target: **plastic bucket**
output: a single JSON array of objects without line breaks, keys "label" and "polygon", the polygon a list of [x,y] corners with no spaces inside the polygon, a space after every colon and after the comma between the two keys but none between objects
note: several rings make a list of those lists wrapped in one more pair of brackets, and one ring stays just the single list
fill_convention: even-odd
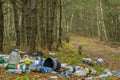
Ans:
[{"label": "plastic bucket", "polygon": [[43,64],[43,66],[52,68],[52,69],[56,71],[60,69],[61,68],[61,64],[59,60],[51,58],[46,58]]}]

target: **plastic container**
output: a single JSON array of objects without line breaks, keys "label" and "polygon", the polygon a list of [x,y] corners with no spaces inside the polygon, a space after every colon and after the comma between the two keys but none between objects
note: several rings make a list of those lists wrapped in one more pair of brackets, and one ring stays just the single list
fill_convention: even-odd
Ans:
[{"label": "plastic container", "polygon": [[90,74],[94,75],[98,72],[96,70],[92,69],[90,69]]},{"label": "plastic container", "polygon": [[6,72],[15,73],[21,74],[22,72],[22,70],[18,69],[10,69],[6,70]]},{"label": "plastic container", "polygon": [[30,70],[26,70],[16,69],[9,69],[5,71],[7,72],[20,74],[30,73]]},{"label": "plastic container", "polygon": [[107,74],[102,74],[98,76],[100,77],[98,78],[106,78],[110,76]]},{"label": "plastic container", "polygon": [[114,74],[117,76],[120,76],[120,71],[116,70],[115,72],[114,70]]},{"label": "plastic container", "polygon": [[42,66],[44,61],[44,59],[40,58],[38,60],[38,58],[33,62],[34,63],[30,65],[29,68],[31,70],[33,70],[37,68],[37,66]]},{"label": "plastic container", "polygon": [[17,49],[13,49],[15,50],[11,52],[9,56],[8,63],[11,64],[18,64],[21,58],[19,53]]},{"label": "plastic container", "polygon": [[102,66],[104,64],[104,60],[102,58],[98,58],[97,60],[97,64],[98,66]]},{"label": "plastic container", "polygon": [[75,71],[74,75],[77,76],[86,76],[87,74],[88,73],[84,70],[77,70],[79,71]]},{"label": "plastic container", "polygon": [[51,72],[54,70],[52,68],[48,67],[41,66],[37,66],[36,70],[37,68],[37,71],[44,73]]},{"label": "plastic container", "polygon": [[52,68],[52,69],[56,71],[60,69],[61,68],[61,64],[59,60],[51,58],[46,58],[44,62],[43,61],[43,66]]},{"label": "plastic container", "polygon": [[29,69],[28,66],[27,66],[23,64],[8,64],[6,67],[6,69],[17,69],[24,70],[28,70]]},{"label": "plastic container", "polygon": [[71,76],[73,72],[74,71],[68,70],[64,71],[66,72],[61,72],[61,75],[67,77],[67,76]]},{"label": "plastic container", "polygon": [[5,58],[4,57],[0,57],[0,64],[6,63],[5,62]]},{"label": "plastic container", "polygon": [[104,69],[104,72],[108,74],[110,76],[112,76],[113,75],[111,71],[108,69]]}]

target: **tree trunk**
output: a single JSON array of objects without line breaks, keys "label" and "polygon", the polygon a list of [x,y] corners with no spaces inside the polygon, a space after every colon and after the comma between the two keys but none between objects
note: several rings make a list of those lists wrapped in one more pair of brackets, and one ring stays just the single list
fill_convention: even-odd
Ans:
[{"label": "tree trunk", "polygon": [[25,22],[26,33],[27,43],[28,48],[30,44],[31,29],[31,17],[30,13],[31,15],[31,10],[30,5],[30,3],[31,5],[30,0],[26,0],[25,11],[25,18],[24,16]]},{"label": "tree trunk", "polygon": [[2,0],[0,0],[0,52],[4,51],[3,50],[3,38],[4,26],[4,22],[3,17],[4,19],[3,13],[2,4]]},{"label": "tree trunk", "polygon": [[51,2],[50,0],[50,14],[49,19],[50,25],[49,23],[48,34],[49,32],[48,36],[48,40],[47,49],[51,51],[52,50],[52,46],[54,41],[52,40],[54,39],[53,34],[54,23],[55,15],[56,3],[58,2],[56,0],[52,0]]},{"label": "tree trunk", "polygon": [[61,0],[59,0],[59,10],[60,14],[59,19],[59,33],[58,44],[56,48],[57,51],[60,45],[61,47],[62,45],[62,5]]},{"label": "tree trunk", "polygon": [[31,54],[35,49],[36,40],[37,30],[37,14],[36,10],[37,4],[37,0],[31,0],[31,34],[32,32],[30,39],[30,47],[29,50]]},{"label": "tree trunk", "polygon": [[102,27],[104,35],[103,35],[105,39],[103,40],[108,41],[106,29],[104,21],[104,16],[103,11],[102,0],[100,0],[100,5],[101,15],[101,19]]},{"label": "tree trunk", "polygon": [[44,49],[45,49],[46,45],[45,40],[45,35],[46,37],[45,32],[44,19],[44,1],[42,0],[40,0],[40,16],[39,14],[40,22],[40,28],[41,40],[41,48]]},{"label": "tree trunk", "polygon": [[19,22],[18,11],[17,7],[16,0],[12,0],[12,4],[14,11],[14,22],[16,34],[16,40],[17,38],[16,42],[16,46],[20,46],[20,35]]},{"label": "tree trunk", "polygon": [[24,45],[25,45],[26,40],[25,35],[26,34],[25,31],[25,9],[26,1],[24,0],[22,0],[22,13],[21,26],[21,44]]},{"label": "tree trunk", "polygon": [[48,47],[49,42],[48,44],[49,37],[48,39],[49,35],[49,18],[50,10],[49,12],[50,5],[50,1],[48,0],[46,0],[46,46]]}]

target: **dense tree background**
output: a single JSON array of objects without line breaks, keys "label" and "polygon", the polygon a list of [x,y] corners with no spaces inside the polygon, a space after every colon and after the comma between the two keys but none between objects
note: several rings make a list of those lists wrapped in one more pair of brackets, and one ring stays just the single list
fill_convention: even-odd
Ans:
[{"label": "dense tree background", "polygon": [[105,42],[105,43],[116,44],[118,45],[120,42],[120,0],[0,0],[0,51],[5,51],[6,48],[13,48],[14,45],[23,49],[27,49],[30,53],[37,49],[42,49],[51,51],[54,49],[58,50],[62,45],[63,41],[69,42],[70,41],[70,37],[75,35],[87,37],[91,37],[99,39]]}]

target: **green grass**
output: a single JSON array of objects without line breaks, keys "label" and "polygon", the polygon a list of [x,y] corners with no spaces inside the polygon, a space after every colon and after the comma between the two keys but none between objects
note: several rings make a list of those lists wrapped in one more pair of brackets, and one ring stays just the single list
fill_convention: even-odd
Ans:
[{"label": "green grass", "polygon": [[120,55],[117,55],[109,53],[108,56],[109,57],[114,60],[120,60]]}]

